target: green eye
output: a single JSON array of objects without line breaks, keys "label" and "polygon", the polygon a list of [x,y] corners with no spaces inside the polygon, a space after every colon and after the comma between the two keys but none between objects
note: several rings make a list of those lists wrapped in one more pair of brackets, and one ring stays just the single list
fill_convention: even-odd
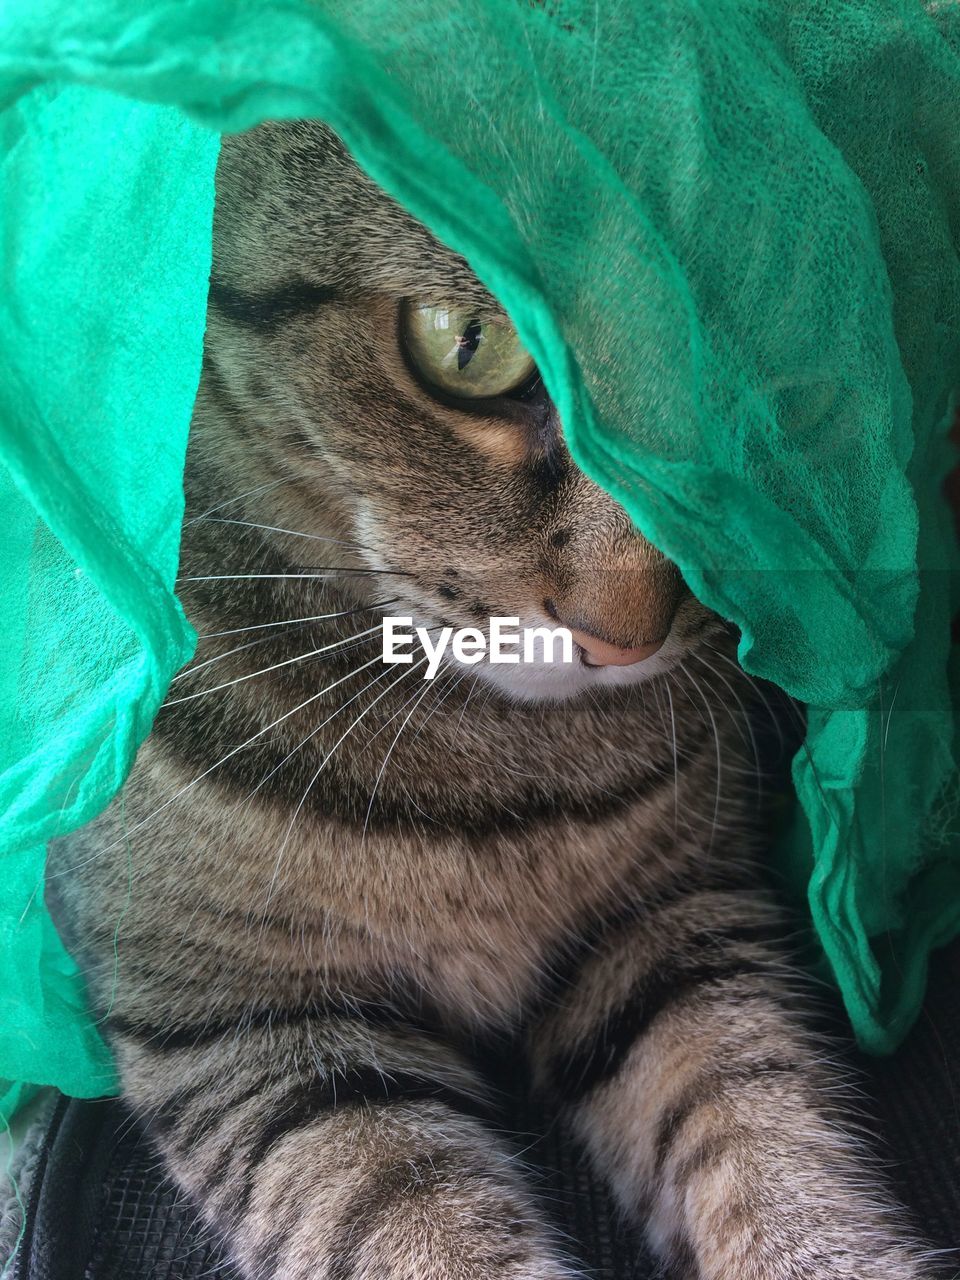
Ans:
[{"label": "green eye", "polygon": [[404,340],[411,360],[426,381],[449,395],[465,399],[477,399],[501,396],[517,390],[533,377],[537,368],[507,318],[481,318],[470,310],[404,303],[401,320]]}]

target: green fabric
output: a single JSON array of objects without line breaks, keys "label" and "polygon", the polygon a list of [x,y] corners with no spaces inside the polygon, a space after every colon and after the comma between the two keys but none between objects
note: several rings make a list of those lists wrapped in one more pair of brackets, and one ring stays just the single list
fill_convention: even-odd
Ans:
[{"label": "green fabric", "polygon": [[[170,109],[138,104],[90,89],[40,87],[9,103],[22,81],[2,66],[0,127],[0,265],[4,286],[0,304],[0,620],[4,656],[0,668],[0,885],[0,1076],[12,1081],[56,1084],[71,1094],[110,1092],[116,1076],[102,1040],[86,1013],[76,971],[43,906],[44,843],[94,817],[120,785],[162,699],[171,673],[191,655],[195,639],[173,595],[183,504],[181,482],[189,413],[197,384],[209,257],[217,138]],[[4,18],[0,20],[0,50],[14,48]],[[20,1099],[9,1093],[7,1111]]]},{"label": "green fabric", "polygon": [[104,1089],[110,1064],[79,1003],[74,973],[40,906],[44,841],[88,818],[114,794],[192,637],[173,595],[186,421],[198,371],[217,135],[272,117],[319,116],[334,126],[370,175],[462,254],[506,306],[543,373],[577,462],[624,503],[641,530],[677,562],[695,593],[742,628],[741,663],[811,705],[808,739],[794,766],[800,816],[783,852],[864,1047],[887,1051],[905,1032],[920,1003],[928,950],[960,930],[960,805],[949,671],[949,612],[958,605],[957,560],[940,484],[948,462],[944,428],[960,378],[960,23],[956,7],[905,0],[415,0],[273,0],[8,0],[0,14],[3,296],[0,300],[0,459],[10,474],[4,492],[0,778],[4,877],[0,1073],[85,1094]]}]

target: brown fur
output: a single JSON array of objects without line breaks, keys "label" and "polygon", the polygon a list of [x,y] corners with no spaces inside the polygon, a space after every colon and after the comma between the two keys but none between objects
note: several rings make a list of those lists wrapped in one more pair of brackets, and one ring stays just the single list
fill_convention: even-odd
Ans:
[{"label": "brown fur", "polygon": [[[545,391],[468,407],[434,399],[409,368],[398,340],[398,307],[404,298],[503,314],[466,266],[362,177],[334,138],[318,125],[283,125],[227,141],[221,161],[207,352],[189,454],[180,593],[202,638],[197,660],[177,680],[118,807],[55,855],[50,894],[108,1021],[128,1100],[152,1130],[169,1168],[250,1276],[346,1280],[555,1280],[572,1274],[488,1113],[492,1103],[474,1049],[493,1038],[522,1040],[532,1072],[665,1259],[686,1280],[907,1280],[922,1269],[865,1157],[836,1121],[836,1078],[806,1023],[810,999],[785,960],[782,918],[756,872],[755,771],[746,712],[753,690],[733,662],[733,637],[687,593],[673,567],[638,535],[617,505],[573,466]],[[541,684],[448,666],[431,686],[416,667],[383,667],[377,626],[382,613],[409,614],[424,625],[482,625],[491,614],[561,621],[626,648],[670,636],[643,671],[546,673]]]}]

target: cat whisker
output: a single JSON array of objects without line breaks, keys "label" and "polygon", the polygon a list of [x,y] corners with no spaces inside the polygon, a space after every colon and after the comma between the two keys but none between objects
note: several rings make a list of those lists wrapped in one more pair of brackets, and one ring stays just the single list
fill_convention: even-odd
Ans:
[{"label": "cat whisker", "polygon": [[393,740],[384,756],[373,787],[365,816],[361,837],[361,849],[363,848],[377,791],[390,758],[406,726],[422,701],[431,690],[431,685],[427,682],[424,687],[419,693],[414,695],[403,704],[405,708],[412,701],[413,705],[403,720]]},{"label": "cat whisker", "polygon": [[[361,848],[364,843],[377,791],[389,760],[405,727],[431,688],[430,684],[418,695],[414,695],[404,703],[387,724],[397,717],[416,698],[415,703],[401,725],[383,760],[374,785],[365,818],[361,841]],[[437,697],[435,703],[413,735],[414,739],[420,734],[425,726],[446,700],[469,676],[469,671],[461,673],[455,667],[445,672],[447,688],[436,687]],[[374,737],[382,732],[385,724]]]},{"label": "cat whisker", "polygon": [[125,830],[124,835],[104,847],[89,858],[65,867],[54,875],[73,872],[112,850],[150,822],[225,763],[286,720],[351,678],[380,661],[381,657],[377,655],[367,663],[339,678],[281,715],[234,748],[180,789],[175,794],[132,827]]},{"label": "cat whisker", "polygon": [[235,581],[248,580],[326,580],[341,576],[383,575],[396,576],[414,576],[411,572],[385,569],[332,567],[318,567],[318,572],[254,573],[205,575],[185,575],[176,579],[176,583],[187,582]]},{"label": "cat whisker", "polygon": [[565,774],[552,767],[540,772],[522,769],[514,765],[503,766],[502,771],[515,778],[527,778],[538,782],[549,781],[578,785],[586,783],[594,794],[615,798],[616,794],[607,787],[600,785],[592,778],[588,769],[581,769],[577,775]]},{"label": "cat whisker", "polygon": [[331,620],[366,612],[371,612],[388,607],[396,603],[398,598],[376,602],[371,605],[322,615],[315,615],[247,626],[198,635],[198,640],[203,640],[237,634],[249,631],[311,623],[311,622]]},{"label": "cat whisker", "polygon": [[675,836],[679,829],[679,768],[675,710],[668,678],[664,683],[664,687],[667,698],[670,716],[670,721],[674,778],[674,830]]},{"label": "cat whisker", "polygon": [[[732,667],[750,682],[761,702],[777,734],[779,749],[783,752],[786,746],[780,718],[766,694],[763,681],[746,673],[740,665],[721,650],[709,645],[705,646],[726,664]],[[796,723],[799,728],[804,728],[803,716],[793,699],[788,699],[785,705],[787,713]]]},{"label": "cat whisker", "polygon": [[[372,680],[368,682],[355,694],[338,708],[325,720],[320,723],[295,746],[254,788],[246,798],[247,801],[296,754],[338,715],[371,688],[388,673],[386,666],[383,671]],[[358,669],[358,673],[373,664],[368,662]],[[391,720],[395,718],[397,712]]]},{"label": "cat whisker", "polygon": [[183,522],[185,527],[190,526],[208,519],[210,515],[248,497],[265,492],[291,482],[294,477],[290,476],[285,478],[267,482],[245,491],[209,508],[204,512]]},{"label": "cat whisker", "polygon": [[438,697],[436,703],[413,734],[413,741],[421,734],[426,725],[446,701],[465,681],[470,675],[469,670],[461,672],[455,667],[449,672],[453,679],[446,682],[446,686],[443,690],[442,695],[438,687]]},{"label": "cat whisker", "polygon": [[455,737],[459,735],[463,720],[468,706],[475,692],[481,677],[477,672],[462,707],[455,731]]},{"label": "cat whisker", "polygon": [[701,654],[694,655],[706,668],[710,673],[722,681],[732,695],[741,714],[739,717],[731,715],[731,719],[735,725],[742,741],[746,744],[748,740],[753,753],[757,778],[758,798],[762,797],[763,781],[763,772],[760,755],[749,712],[732,681],[712,664]]},{"label": "cat whisker", "polygon": [[[341,704],[334,712],[312,730],[263,778],[246,797],[247,802],[296,754],[338,715],[388,674],[386,666],[383,671],[368,682],[346,702]],[[368,663],[358,669],[358,673],[372,664]]]},{"label": "cat whisker", "polygon": [[275,637],[261,637],[236,646],[227,651],[195,664],[190,665],[171,679],[171,686],[209,666],[225,659],[237,653],[266,642]]},{"label": "cat whisker", "polygon": [[264,903],[264,913],[261,925],[261,936],[263,931],[267,911],[272,900],[284,853],[295,825],[307,799],[321,773],[340,746],[380,700],[394,689],[396,685],[411,675],[420,667],[427,663],[427,657],[407,668],[380,693],[372,701],[351,723],[326,754],[310,780],[288,823],[276,860]]},{"label": "cat whisker", "polygon": [[437,824],[437,818],[432,814],[426,811],[411,794],[408,788],[402,783],[400,785],[406,801],[408,805],[425,819],[433,824]]},{"label": "cat whisker", "polygon": [[[349,643],[380,632],[381,626],[375,626],[354,635],[281,661],[251,673],[247,673],[231,680],[182,697],[168,700],[163,704],[164,708],[180,704],[238,684],[274,671],[338,649]],[[249,646],[243,645],[241,649]]]},{"label": "cat whisker", "polygon": [[715,717],[711,706],[702,688],[687,666],[681,661],[679,665],[696,690],[707,712],[711,726],[714,738],[716,757],[716,782],[714,810],[708,853],[712,849],[714,837],[717,829],[719,817],[722,777],[722,756],[719,735]]},{"label": "cat whisker", "polygon": [[[376,739],[381,734],[402,714],[404,707],[409,704],[405,701],[398,710],[391,715],[372,733],[364,744],[361,750],[366,750]],[[428,632],[435,632],[441,629],[438,625],[425,628]],[[444,672],[439,679],[442,684],[449,668],[444,668]]]},{"label": "cat whisker", "polygon": [[[278,635],[286,634],[279,632],[243,643],[223,653],[215,655],[203,661],[190,665],[178,673],[171,681],[171,685],[237,653],[264,643],[268,643]],[[321,617],[333,618],[349,616],[389,605],[393,601],[388,601],[371,607],[351,610],[329,615],[321,615]],[[284,626],[288,632],[314,619],[293,619],[288,623],[262,624],[267,627]],[[236,632],[242,632],[247,628],[239,628]]]},{"label": "cat whisker", "polygon": [[333,544],[351,549],[367,551],[372,550],[361,543],[338,539],[327,535],[319,535],[277,526],[233,518],[219,517],[214,517],[207,522],[235,525]]}]

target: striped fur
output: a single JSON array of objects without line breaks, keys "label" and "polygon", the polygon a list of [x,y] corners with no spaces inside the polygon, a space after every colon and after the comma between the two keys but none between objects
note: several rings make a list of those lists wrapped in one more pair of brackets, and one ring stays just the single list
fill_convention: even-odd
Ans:
[{"label": "striped fur", "polygon": [[[784,920],[758,873],[757,769],[747,714],[756,692],[734,663],[734,636],[689,596],[675,571],[572,463],[544,389],[469,410],[433,399],[411,376],[397,345],[397,303],[408,298],[498,310],[466,266],[375,189],[319,125],[269,125],[226,143],[221,161],[207,348],[188,461],[181,595],[202,639],[196,661],[177,680],[119,804],[92,827],[54,850],[47,892],[118,1054],[125,1093],[179,1182],[251,1278],[307,1280],[558,1280],[572,1274],[504,1138],[478,1051],[512,1036],[525,1046],[532,1075],[681,1280],[911,1280],[924,1272],[880,1180],[841,1120],[839,1080],[813,1027],[814,999],[789,963]],[[545,609],[626,647],[669,627],[669,642],[642,682],[625,673],[561,701],[448,666],[433,685],[378,661],[381,613],[409,613],[427,625],[475,625],[493,613],[543,618]]]}]

